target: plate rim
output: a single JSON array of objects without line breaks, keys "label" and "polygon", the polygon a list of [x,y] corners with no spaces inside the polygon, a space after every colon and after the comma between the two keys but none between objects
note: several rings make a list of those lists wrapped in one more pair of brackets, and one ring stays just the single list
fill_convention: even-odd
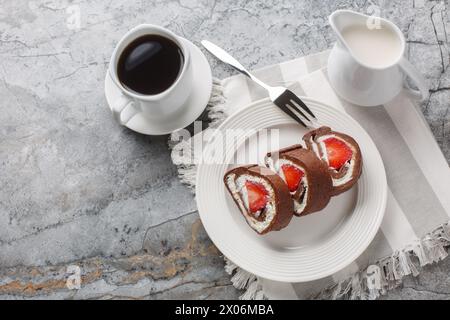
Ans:
[{"label": "plate rim", "polygon": [[[200,218],[209,237],[214,244],[222,254],[235,264],[248,272],[260,277],[270,280],[284,282],[296,283],[317,280],[331,275],[347,267],[353,262],[366,250],[377,234],[383,220],[386,210],[388,189],[386,173],[385,167],[381,156],[378,149],[370,136],[364,128],[349,114],[322,101],[308,97],[300,96],[301,99],[307,102],[331,109],[335,112],[341,113],[345,117],[346,117],[361,131],[366,134],[380,161],[379,164],[383,172],[381,184],[383,189],[380,200],[377,204],[380,209],[377,215],[371,232],[349,258],[338,264],[336,263],[326,271],[309,276],[296,277],[291,275],[281,275],[267,274],[258,270],[250,270],[246,267],[242,267],[240,263],[235,261],[231,258],[222,250],[223,246],[217,243],[216,239],[210,235],[210,231],[205,223],[203,215],[199,206],[199,182],[202,163],[199,164],[196,174],[196,184],[195,188],[196,194],[196,202]],[[253,102],[232,113],[225,121],[221,123],[217,129],[221,129],[226,126],[243,112],[257,105],[267,105],[272,103],[267,97]],[[201,156],[202,160],[209,147],[214,134],[209,137]]]}]

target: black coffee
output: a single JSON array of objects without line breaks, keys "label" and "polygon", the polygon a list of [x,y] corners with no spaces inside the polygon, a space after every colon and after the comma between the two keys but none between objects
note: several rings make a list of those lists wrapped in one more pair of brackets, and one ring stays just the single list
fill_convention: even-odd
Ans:
[{"label": "black coffee", "polygon": [[119,80],[126,88],[141,94],[152,95],[160,93],[166,90],[175,82],[181,71],[184,63],[184,58],[181,50],[175,42],[162,36],[156,35],[146,35],[136,39],[126,47],[120,56],[117,69]]}]

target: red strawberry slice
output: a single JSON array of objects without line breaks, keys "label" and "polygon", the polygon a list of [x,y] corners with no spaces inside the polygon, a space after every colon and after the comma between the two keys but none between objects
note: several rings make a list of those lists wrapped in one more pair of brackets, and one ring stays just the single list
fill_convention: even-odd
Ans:
[{"label": "red strawberry slice", "polygon": [[323,141],[325,145],[327,150],[328,162],[330,167],[338,171],[345,163],[351,159],[352,155],[352,151],[347,144],[340,140],[336,138],[329,138]]},{"label": "red strawberry slice", "polygon": [[249,181],[246,181],[245,185],[247,189],[248,199],[249,206],[250,212],[254,213],[260,210],[264,209],[267,203],[267,195],[268,195],[267,191],[262,184]]},{"label": "red strawberry slice", "polygon": [[304,172],[298,168],[292,165],[285,164],[280,167],[283,171],[284,177],[290,191],[291,192],[295,192],[298,188],[301,180],[304,175]]}]

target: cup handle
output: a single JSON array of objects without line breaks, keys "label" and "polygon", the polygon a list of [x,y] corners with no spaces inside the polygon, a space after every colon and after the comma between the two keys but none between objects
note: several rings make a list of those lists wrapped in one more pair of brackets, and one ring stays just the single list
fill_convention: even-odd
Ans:
[{"label": "cup handle", "polygon": [[428,87],[424,78],[420,73],[406,58],[402,58],[399,63],[400,67],[404,72],[417,86],[418,90],[413,89],[409,87],[405,80],[405,85],[409,92],[410,92],[421,101],[423,101],[429,96],[429,91]]},{"label": "cup handle", "polygon": [[[139,112],[134,106],[134,101],[128,97],[122,94],[118,100],[113,104],[112,109],[113,115],[116,121],[120,124],[124,126],[125,125]],[[131,111],[133,112],[124,112],[124,111],[129,109],[133,110]],[[124,114],[128,115],[124,118],[123,119]]]}]

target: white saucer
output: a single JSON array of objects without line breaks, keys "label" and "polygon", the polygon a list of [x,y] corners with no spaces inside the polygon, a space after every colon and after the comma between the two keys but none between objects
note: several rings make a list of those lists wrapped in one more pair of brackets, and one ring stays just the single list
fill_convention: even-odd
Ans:
[{"label": "white saucer", "polygon": [[[168,116],[163,118],[151,119],[146,118],[140,113],[136,114],[126,125],[127,128],[140,133],[150,135],[160,135],[167,134],[187,126],[196,120],[203,112],[209,100],[212,88],[212,76],[210,67],[206,58],[199,48],[188,40],[182,38],[182,41],[185,41],[190,49],[192,62],[194,69],[194,75],[192,92],[185,104],[178,110]],[[105,79],[105,95],[110,109],[113,102],[120,97],[121,93],[120,89],[115,84],[107,71]]]}]

